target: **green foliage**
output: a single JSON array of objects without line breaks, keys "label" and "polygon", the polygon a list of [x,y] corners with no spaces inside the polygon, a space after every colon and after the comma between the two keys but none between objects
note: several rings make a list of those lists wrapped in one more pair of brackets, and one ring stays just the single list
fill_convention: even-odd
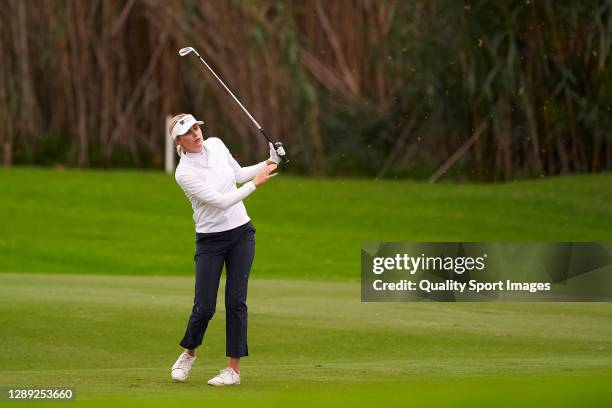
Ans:
[{"label": "green foliage", "polygon": [[[372,59],[384,59],[388,75],[401,84],[394,92],[389,110],[380,119],[397,125],[395,131],[384,126],[371,126],[358,105],[350,103],[327,113],[325,126],[330,140],[346,137],[358,139],[350,143],[352,168],[359,174],[377,172],[382,163],[371,164],[372,158],[392,156],[394,144],[380,143],[377,156],[366,153],[369,144],[362,141],[397,140],[404,125],[412,118],[417,118],[406,143],[418,147],[411,166],[396,162],[386,174],[414,174],[414,163],[441,164],[464,143],[480,123],[488,123],[488,131],[464,156],[463,176],[488,180],[532,174],[556,174],[561,172],[599,170],[610,166],[603,152],[609,150],[612,140],[609,130],[612,123],[609,78],[612,67],[610,63],[610,3],[598,1],[576,2],[496,2],[476,1],[400,2],[391,30],[386,40],[372,52]],[[331,153],[330,168],[341,163],[334,158],[347,152]],[[344,147],[342,143],[329,143],[327,148]]]},{"label": "green foliage", "polygon": [[376,174],[384,158],[384,154],[388,148],[388,141],[378,136],[384,133],[389,126],[385,116],[373,110],[363,106],[348,107],[332,100],[328,101],[329,105],[324,105],[322,116],[323,122],[325,126],[324,131],[328,136],[325,140],[326,160],[326,166],[331,174],[337,176],[347,176],[352,175],[365,176]]},{"label": "green foliage", "polygon": [[[449,179],[499,180],[612,170],[612,4],[609,0],[559,1],[436,0],[356,2],[349,9],[336,2],[239,1],[219,2],[184,1],[168,8],[161,2],[145,2],[137,8],[116,0],[99,3],[68,2],[61,8],[49,0],[42,0],[39,14],[29,2],[10,2],[0,17],[0,52],[7,57],[0,64],[0,125],[0,149],[10,149],[13,164],[65,164],[70,166],[162,168],[164,116],[181,111],[203,114],[214,135],[224,138],[244,164],[261,160],[262,142],[255,140],[253,130],[235,104],[196,60],[178,58],[175,50],[187,44],[194,45],[267,130],[285,143],[293,161],[288,171],[303,174],[427,178],[465,145],[466,149],[446,173]],[[483,125],[485,130],[475,141],[470,138]]]}]

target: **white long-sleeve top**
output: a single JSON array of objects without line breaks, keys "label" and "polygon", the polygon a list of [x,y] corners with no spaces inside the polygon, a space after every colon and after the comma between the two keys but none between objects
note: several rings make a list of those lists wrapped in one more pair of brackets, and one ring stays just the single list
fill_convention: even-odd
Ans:
[{"label": "white long-sleeve top", "polygon": [[[201,233],[221,232],[232,229],[244,224],[250,220],[242,201],[257,188],[252,181],[256,174],[266,167],[266,161],[247,167],[241,167],[232,156],[227,148],[219,138],[211,137],[204,141],[204,146],[201,153],[183,153],[175,173],[175,178],[192,204],[196,232]],[[236,183],[245,183],[240,188],[236,188]]]}]

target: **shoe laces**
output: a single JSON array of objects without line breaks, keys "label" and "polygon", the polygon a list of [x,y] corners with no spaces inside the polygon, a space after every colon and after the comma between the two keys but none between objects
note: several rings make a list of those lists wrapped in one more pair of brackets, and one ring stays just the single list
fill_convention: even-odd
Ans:
[{"label": "shoe laces", "polygon": [[220,370],[220,375],[227,373],[231,376],[237,375],[237,373],[231,367],[227,367],[225,368]]},{"label": "shoe laces", "polygon": [[186,364],[192,357],[187,354],[188,353],[183,353],[181,356],[177,365],[177,368],[182,369],[186,368]]}]

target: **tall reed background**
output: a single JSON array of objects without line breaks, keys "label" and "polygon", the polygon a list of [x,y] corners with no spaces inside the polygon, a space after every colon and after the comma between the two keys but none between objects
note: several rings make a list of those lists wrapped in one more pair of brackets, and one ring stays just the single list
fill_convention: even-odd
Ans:
[{"label": "tall reed background", "polygon": [[230,98],[196,60],[178,57],[177,50],[186,45],[194,46],[267,129],[285,144],[292,160],[290,171],[303,174],[427,178],[434,180],[445,173],[453,179],[495,180],[611,170],[612,166],[612,72],[610,51],[612,42],[612,0],[508,0],[322,1],[230,0],[226,1],[98,0],[3,0],[0,9],[0,161],[6,166],[22,164],[104,167],[163,168],[165,115],[190,111],[206,121],[205,133],[223,138],[240,161],[247,163],[262,159],[267,151],[266,144]]}]

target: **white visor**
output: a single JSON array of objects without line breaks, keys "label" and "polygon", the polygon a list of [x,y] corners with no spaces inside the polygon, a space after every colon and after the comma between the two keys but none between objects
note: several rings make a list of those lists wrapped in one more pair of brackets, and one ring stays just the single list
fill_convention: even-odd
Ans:
[{"label": "white visor", "polygon": [[196,124],[202,125],[205,122],[196,120],[193,115],[189,114],[182,117],[174,126],[171,131],[171,136],[174,140],[178,136],[182,135],[188,132],[193,125]]}]

